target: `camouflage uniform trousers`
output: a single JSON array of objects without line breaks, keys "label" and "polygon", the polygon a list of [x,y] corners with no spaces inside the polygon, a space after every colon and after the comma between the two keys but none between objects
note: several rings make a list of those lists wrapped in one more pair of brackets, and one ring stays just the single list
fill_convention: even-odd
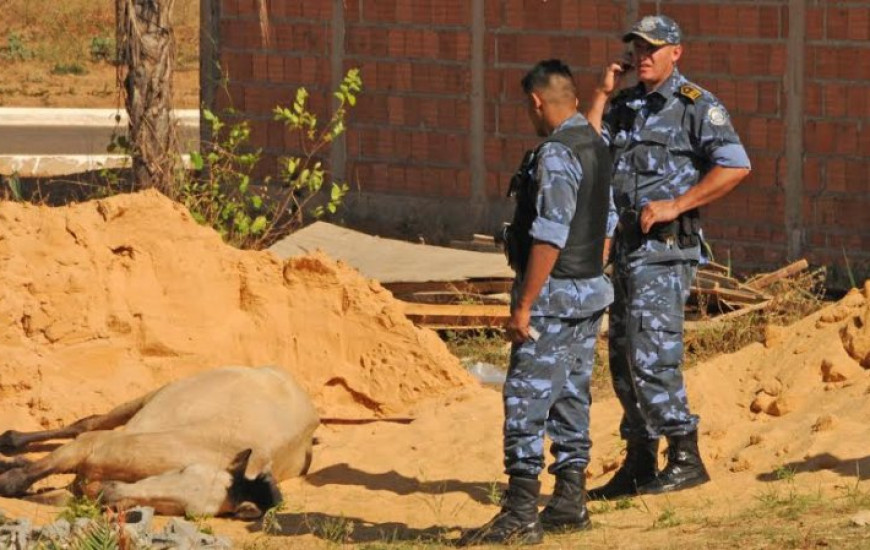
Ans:
[{"label": "camouflage uniform trousers", "polygon": [[603,310],[591,316],[579,319],[543,317],[532,317],[531,325],[541,333],[538,341],[529,341],[512,345],[509,369],[503,391],[505,421],[504,426],[504,461],[506,474],[536,477],[544,468],[544,439],[545,431],[551,442],[550,450],[555,460],[549,469],[553,473],[565,467],[584,469],[588,463],[591,443],[589,434],[590,379],[593,367],[595,344]]},{"label": "camouflage uniform trousers", "polygon": [[697,261],[676,260],[638,265],[635,258],[631,262],[624,256],[617,255],[613,279],[615,298],[610,310],[609,327],[609,358],[614,390],[621,402],[624,413],[620,428],[623,439],[654,439],[659,437],[684,435],[697,429],[699,418],[690,412],[682,373],[684,309],[697,268]]}]

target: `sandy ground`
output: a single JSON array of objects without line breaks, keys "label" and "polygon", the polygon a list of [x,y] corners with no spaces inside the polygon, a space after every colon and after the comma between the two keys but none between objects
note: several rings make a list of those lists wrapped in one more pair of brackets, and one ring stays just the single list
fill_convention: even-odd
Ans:
[{"label": "sandy ground", "polygon": [[[309,391],[324,419],[309,476],[282,482],[287,507],[278,515],[283,534],[267,538],[256,523],[210,519],[214,531],[232,536],[239,546],[322,547],[328,538],[361,544],[456,536],[460,528],[480,524],[494,515],[493,490],[506,481],[501,471],[501,404],[499,392],[473,381],[434,333],[412,326],[388,292],[350,268],[319,254],[282,262],[268,252],[242,252],[223,245],[214,233],[196,225],[185,211],[153,192],[53,209],[0,203],[0,324],[0,430],[51,427],[107,409],[170,380],[220,364],[278,364],[290,370]],[[769,329],[765,343],[713,359],[686,372],[692,408],[701,416],[701,449],[714,481],[694,490],[643,499],[621,512],[592,505],[595,529],[572,538],[549,537],[545,548],[653,548],[692,544],[713,544],[697,521],[679,531],[652,529],[668,513],[714,522],[736,521],[758,504],[760,496],[781,486],[782,471],[792,471],[794,487],[836,496],[870,475],[870,372],[870,284],[786,329]],[[593,458],[587,473],[590,487],[602,483],[620,463],[622,444],[618,437],[619,405],[612,397],[595,400],[592,413]],[[0,512],[41,522],[52,520],[57,509],[21,500],[0,499]],[[544,502],[552,489],[552,477],[544,474]],[[46,486],[61,486],[64,480],[55,477]]]}]

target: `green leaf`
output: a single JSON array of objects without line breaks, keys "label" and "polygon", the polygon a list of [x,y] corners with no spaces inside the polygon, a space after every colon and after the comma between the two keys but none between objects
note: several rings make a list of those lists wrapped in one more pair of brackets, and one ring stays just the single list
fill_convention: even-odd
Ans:
[{"label": "green leaf", "polygon": [[256,218],[250,227],[250,233],[257,235],[263,232],[266,227],[268,222],[266,217],[261,215]]},{"label": "green leaf", "polygon": [[203,169],[204,165],[204,161],[202,155],[198,152],[190,152],[190,159],[193,169],[199,171]]}]

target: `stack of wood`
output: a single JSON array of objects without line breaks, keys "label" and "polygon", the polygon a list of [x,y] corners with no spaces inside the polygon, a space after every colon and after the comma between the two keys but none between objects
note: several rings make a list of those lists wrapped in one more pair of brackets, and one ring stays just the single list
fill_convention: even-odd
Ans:
[{"label": "stack of wood", "polygon": [[[396,282],[383,284],[399,299],[404,302],[406,316],[417,325],[435,329],[449,329],[453,330],[499,328],[505,324],[509,317],[509,294],[512,280],[508,278],[493,279],[474,279],[445,282]],[[693,309],[714,321],[724,320],[765,308],[773,298],[765,291],[776,281],[796,274],[808,268],[807,260],[801,260],[773,272],[760,275],[743,282],[731,276],[727,267],[714,263],[709,263],[698,270],[695,283],[691,290],[690,304]]]}]

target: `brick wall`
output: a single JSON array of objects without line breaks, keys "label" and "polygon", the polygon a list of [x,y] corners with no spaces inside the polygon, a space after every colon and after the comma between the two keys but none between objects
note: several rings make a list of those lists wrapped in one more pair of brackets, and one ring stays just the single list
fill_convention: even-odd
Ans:
[{"label": "brick wall", "polygon": [[509,178],[525,149],[534,143],[518,82],[530,65],[545,57],[561,57],[573,68],[581,91],[591,89],[603,64],[621,53],[620,33],[639,16],[660,11],[678,19],[686,35],[686,50],[680,64],[683,73],[720,97],[729,109],[753,162],[753,174],[735,192],[704,211],[706,232],[719,261],[743,271],[768,269],[801,257],[832,268],[834,279],[844,280],[846,263],[860,277],[870,265],[870,230],[864,220],[870,205],[867,156],[870,152],[870,133],[864,132],[870,113],[870,3],[809,0],[697,1],[646,2],[638,0],[321,0],[317,2],[267,0],[272,42],[264,46],[256,0],[221,0],[215,26],[220,60],[230,79],[229,96],[218,94],[220,106],[230,102],[254,123],[254,138],[273,159],[292,147],[269,113],[276,104],[289,104],[297,87],[304,86],[313,94],[314,104],[326,114],[330,93],[347,68],[359,66],[365,86],[338,155],[332,155],[333,170],[352,182],[354,190],[344,215],[349,224],[389,234],[439,241],[489,232],[510,214],[511,205],[504,197]]}]

